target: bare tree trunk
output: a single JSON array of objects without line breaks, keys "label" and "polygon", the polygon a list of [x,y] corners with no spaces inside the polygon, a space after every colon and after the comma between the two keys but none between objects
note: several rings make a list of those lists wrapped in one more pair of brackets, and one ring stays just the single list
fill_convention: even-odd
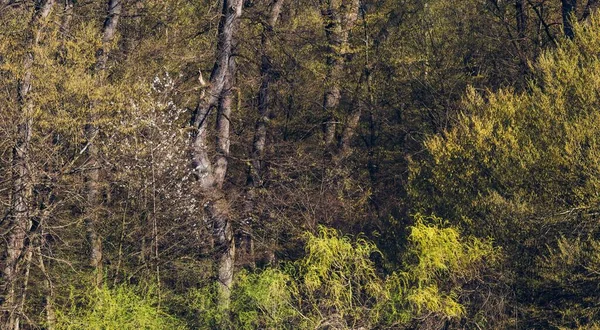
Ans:
[{"label": "bare tree trunk", "polygon": [[213,167],[209,156],[208,131],[208,120],[211,112],[217,106],[222,94],[228,73],[229,60],[232,52],[233,35],[237,18],[241,15],[242,5],[242,0],[224,0],[222,14],[218,30],[217,58],[213,67],[208,88],[204,93],[192,116],[191,124],[196,129],[192,136],[191,153],[193,170],[201,189],[206,190],[214,188],[216,181],[214,174]]},{"label": "bare tree trunk", "polygon": [[521,39],[525,38],[527,25],[527,17],[525,11],[524,0],[515,0],[516,19],[517,33],[519,38]]},{"label": "bare tree trunk", "polygon": [[[361,91],[365,82],[370,85],[372,65],[369,62],[369,56],[368,52],[370,47],[369,43],[367,21],[365,17],[366,13],[362,11],[362,17],[364,33],[364,39],[366,43],[365,51],[366,51],[365,62],[364,67],[356,87],[351,105],[350,112],[346,118],[344,127],[339,138],[335,152],[334,162],[337,166],[339,162],[348,156],[351,152],[350,145],[357,129],[365,102],[360,99]],[[347,17],[345,20],[348,30],[353,26],[358,17],[359,3],[355,2],[353,6],[349,6],[346,10],[352,10],[346,13],[345,17]]]},{"label": "bare tree trunk", "polygon": [[575,19],[576,0],[561,0],[562,4],[562,9],[563,27],[565,36],[570,39],[574,39],[573,22],[574,17]]},{"label": "bare tree trunk", "polygon": [[[244,227],[240,236],[240,249],[246,256],[252,265],[254,265],[254,245],[252,239],[251,229],[253,220],[255,216],[255,208],[256,188],[262,186],[263,182],[263,175],[265,170],[264,161],[268,122],[271,115],[271,109],[269,106],[269,91],[271,82],[275,81],[275,76],[272,67],[272,60],[269,54],[270,50],[270,44],[274,34],[274,28],[277,22],[285,0],[272,0],[269,9],[269,14],[263,28],[263,32],[261,38],[261,65],[260,69],[261,81],[258,94],[258,111],[259,117],[256,123],[251,152],[251,161],[248,167],[248,171],[246,183],[246,202],[244,211],[245,215]],[[274,260],[274,251],[268,251],[268,262],[272,263]]]},{"label": "bare tree trunk", "polygon": [[70,29],[70,25],[73,17],[73,0],[66,0],[64,6],[60,31],[61,33],[65,34],[69,33]]},{"label": "bare tree trunk", "polygon": [[323,100],[323,109],[325,113],[324,130],[324,139],[326,146],[331,144],[335,141],[336,127],[336,113],[338,109],[341,98],[340,79],[343,72],[345,59],[348,49],[348,39],[350,30],[352,29],[358,17],[359,0],[343,0],[339,3],[335,2],[321,0],[321,13],[325,21],[325,30],[328,46],[326,63],[327,65],[327,71],[325,80],[326,84]]},{"label": "bare tree trunk", "polygon": [[16,301],[17,293],[16,291],[19,269],[18,265],[25,251],[27,236],[31,226],[30,212],[32,190],[30,164],[30,152],[29,147],[32,133],[33,117],[33,104],[29,97],[32,86],[32,74],[31,69],[34,63],[33,48],[38,45],[44,28],[54,4],[54,0],[48,0],[37,7],[30,23],[32,34],[29,40],[30,51],[26,55],[23,62],[24,73],[23,78],[19,81],[18,94],[19,109],[21,113],[21,121],[17,126],[17,139],[12,151],[13,183],[10,219],[6,250],[3,260],[4,266],[1,270],[0,277],[3,281],[1,292],[4,300],[0,302],[0,328],[7,329],[18,329],[18,316],[22,310]]},{"label": "bare tree trunk", "polygon": [[231,56],[229,60],[228,73],[225,78],[225,84],[217,108],[217,131],[216,152],[217,156],[214,171],[216,189],[221,193],[217,199],[207,205],[206,211],[212,220],[213,228],[213,237],[217,254],[218,281],[220,286],[219,299],[219,306],[221,310],[225,311],[229,308],[230,292],[234,274],[235,244],[232,225],[230,220],[229,205],[225,195],[222,191],[228,162],[230,143],[230,128],[231,108],[233,100],[232,90],[235,68],[234,60]]},{"label": "bare tree trunk", "polygon": [[[95,286],[100,286],[103,280],[102,267],[102,240],[97,231],[98,229],[99,183],[100,167],[97,143],[94,141],[97,137],[99,132],[95,123],[96,117],[94,106],[92,105],[89,121],[85,128],[85,133],[88,141],[87,150],[88,164],[89,168],[85,177],[86,185],[86,193],[87,205],[85,217],[85,222],[87,238],[90,248],[90,264],[96,272],[95,282]],[[113,40],[116,33],[116,29],[122,10],[122,0],[109,0],[107,14],[103,27],[102,42],[102,46],[96,53],[97,58],[95,68],[98,81],[101,84],[104,78],[108,56],[108,44]]]},{"label": "bare tree trunk", "polygon": [[20,322],[24,309],[27,293],[30,274],[31,265],[33,253],[33,238],[30,237],[30,241],[28,245],[24,256],[24,260],[25,270],[23,275],[23,279],[20,290],[21,295],[20,299],[18,303],[18,308],[15,315],[15,320],[13,326],[14,330],[20,330]]},{"label": "bare tree trunk", "polygon": [[[353,108],[347,119],[346,124],[339,140],[337,154],[335,158],[337,163],[346,157],[352,152],[350,147],[353,136],[354,137],[362,112],[365,102],[360,99],[360,92],[365,81],[369,87],[371,83],[371,69],[368,63],[364,69],[356,88],[354,99],[351,104]],[[371,98],[370,102],[372,102]]]},{"label": "bare tree trunk", "polygon": [[[56,323],[56,316],[53,303],[54,297],[54,292],[51,280],[44,263],[41,247],[43,244],[41,241],[40,244],[36,246],[36,252],[38,259],[38,266],[44,278],[44,284],[46,292],[45,295],[45,301],[46,321],[48,330],[54,330]],[[43,231],[40,240],[43,240]]]},{"label": "bare tree trunk", "polygon": [[230,145],[230,128],[231,110],[233,99],[233,83],[235,68],[235,64],[233,58],[230,58],[228,73],[225,79],[224,87],[217,108],[217,133],[216,148],[217,156],[214,170],[215,176],[215,184],[218,189],[222,189],[227,169]]},{"label": "bare tree trunk", "polygon": [[[212,226],[212,237],[216,254],[219,289],[219,307],[225,314],[229,308],[230,292],[232,283],[235,252],[235,247],[228,203],[226,196],[222,189],[227,169],[227,158],[229,154],[229,135],[232,95],[233,73],[234,69],[232,53],[237,22],[242,12],[243,0],[223,0],[222,15],[219,23],[216,59],[211,75],[209,87],[203,91],[198,105],[192,116],[191,123],[195,129],[191,138],[191,161],[194,173],[197,179],[197,186],[207,201],[204,205],[205,215]],[[208,130],[209,116],[216,107],[217,111],[217,140],[215,150],[217,157],[216,164],[212,163],[209,155],[210,147],[208,139]]]}]

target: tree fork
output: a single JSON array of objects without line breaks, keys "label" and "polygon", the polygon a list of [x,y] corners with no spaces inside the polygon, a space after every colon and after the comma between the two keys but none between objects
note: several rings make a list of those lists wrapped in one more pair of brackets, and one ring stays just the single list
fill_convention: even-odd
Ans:
[{"label": "tree fork", "polygon": [[[217,272],[219,287],[219,308],[224,314],[229,310],[230,292],[232,283],[235,252],[235,247],[228,203],[226,195],[222,190],[227,169],[227,159],[229,152],[230,118],[232,97],[231,93],[233,81],[234,67],[232,52],[234,45],[234,35],[238,25],[237,22],[242,12],[243,0],[223,0],[222,14],[218,28],[218,36],[216,58],[210,78],[209,86],[203,90],[198,104],[192,115],[191,124],[194,129],[191,138],[190,148],[192,169],[195,176],[197,186],[202,195],[208,200],[204,205],[204,212],[212,226],[212,237],[215,249],[217,262]],[[216,164],[213,163],[209,154],[208,130],[209,118],[215,107],[217,111],[217,141],[214,152],[217,156]]]}]

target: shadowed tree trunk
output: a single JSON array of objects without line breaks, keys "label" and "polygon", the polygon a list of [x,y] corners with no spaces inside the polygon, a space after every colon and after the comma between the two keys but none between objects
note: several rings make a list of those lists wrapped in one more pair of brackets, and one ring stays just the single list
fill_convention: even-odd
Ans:
[{"label": "shadowed tree trunk", "polygon": [[325,1],[320,2],[321,8],[321,14],[324,18],[327,43],[327,53],[326,60],[327,70],[325,80],[326,85],[323,100],[323,109],[325,113],[325,120],[323,124],[325,145],[329,145],[334,142],[336,133],[337,112],[341,98],[341,91],[340,82],[342,78],[344,67],[344,63],[348,50],[348,39],[350,30],[352,29],[358,17],[359,4],[359,0]]},{"label": "shadowed tree trunk", "polygon": [[[264,162],[268,122],[272,112],[269,104],[270,96],[270,85],[276,78],[272,66],[272,59],[270,55],[271,42],[274,36],[274,29],[281,12],[285,0],[272,0],[269,7],[269,12],[266,22],[263,26],[263,32],[261,38],[261,64],[260,69],[261,81],[258,94],[258,119],[255,125],[254,135],[251,152],[251,160],[248,170],[246,185],[246,198],[244,227],[242,230],[240,241],[241,253],[246,254],[249,262],[253,265],[255,261],[254,252],[254,247],[251,230],[252,224],[258,216],[255,210],[256,189],[263,185],[263,177],[265,170],[265,164]],[[274,251],[268,251],[267,262],[274,263]]]},{"label": "shadowed tree trunk", "polygon": [[515,2],[516,16],[517,36],[521,39],[525,38],[525,34],[527,26],[527,17],[525,11],[524,0],[516,0]]},{"label": "shadowed tree trunk", "polygon": [[[98,227],[99,185],[100,165],[98,159],[98,147],[96,141],[99,132],[95,122],[97,119],[93,105],[89,117],[89,121],[85,127],[85,132],[88,143],[86,151],[88,160],[87,162],[88,170],[85,178],[86,184],[86,193],[87,205],[85,213],[85,221],[87,238],[90,249],[90,264],[96,272],[95,285],[100,287],[103,278],[102,269],[102,240],[98,233]],[[97,58],[95,68],[98,84],[103,84],[108,56],[108,46],[114,38],[118,22],[121,15],[122,7],[122,0],[109,0],[107,14],[103,27],[102,36],[102,46],[96,53]]]},{"label": "shadowed tree trunk", "polygon": [[29,232],[32,226],[30,214],[32,191],[30,160],[30,144],[32,132],[34,104],[29,95],[33,85],[32,69],[35,60],[33,50],[40,42],[43,30],[48,23],[48,17],[54,6],[54,0],[47,0],[37,6],[30,23],[31,31],[28,42],[29,51],[23,61],[23,75],[19,82],[17,91],[20,121],[17,126],[17,139],[12,149],[12,161],[13,175],[11,209],[9,216],[9,226],[6,240],[7,244],[3,260],[3,266],[0,274],[3,284],[1,291],[3,299],[0,303],[0,328],[10,330],[19,330],[19,318],[22,312],[23,303],[17,303],[17,297],[22,295],[26,282],[20,288],[18,284],[22,258],[30,256],[26,253]]},{"label": "shadowed tree trunk", "polygon": [[573,22],[574,17],[575,19],[576,0],[562,0],[562,11],[563,27],[565,36],[570,39],[574,39]]},{"label": "shadowed tree trunk", "polygon": [[[243,0],[223,0],[222,14],[219,24],[216,58],[211,75],[209,85],[203,92],[191,120],[194,131],[191,137],[191,157],[192,169],[197,180],[195,184],[205,200],[204,209],[205,215],[212,226],[212,239],[214,243],[215,258],[217,262],[217,272],[219,287],[219,308],[225,312],[229,309],[230,293],[233,276],[235,249],[228,198],[223,190],[223,185],[227,168],[227,158],[229,154],[229,135],[234,69],[232,53],[234,41],[234,35],[238,25],[238,20],[242,12]],[[217,114],[217,139],[215,149],[216,161],[213,165],[210,154],[211,150],[208,137],[209,117],[216,108]]]}]

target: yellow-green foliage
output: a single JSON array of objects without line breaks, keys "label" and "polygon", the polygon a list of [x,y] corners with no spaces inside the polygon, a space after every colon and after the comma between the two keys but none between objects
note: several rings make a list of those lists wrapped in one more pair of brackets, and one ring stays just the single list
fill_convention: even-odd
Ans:
[{"label": "yellow-green foliage", "polygon": [[[530,290],[542,290],[535,294],[538,306],[531,309],[537,316],[530,318],[547,320],[555,326],[577,327],[593,320],[597,309],[597,299],[588,299],[586,292],[597,289],[599,281],[587,267],[592,266],[597,255],[597,218],[592,211],[600,201],[600,87],[600,20],[596,15],[588,23],[576,26],[576,39],[562,41],[557,47],[542,54],[533,68],[533,77],[526,92],[517,93],[509,89],[483,93],[469,88],[463,102],[463,114],[451,129],[426,140],[426,156],[411,164],[410,193],[417,208],[443,216],[480,237],[491,236],[510,253],[519,256],[509,261],[520,274],[531,274],[531,265],[538,259],[538,277],[528,283]],[[537,255],[540,245],[557,245],[541,260]],[[544,317],[539,317],[539,311],[548,312]]]},{"label": "yellow-green foliage", "polygon": [[317,236],[308,233],[308,239],[306,245],[306,257],[298,262],[302,285],[306,298],[305,303],[317,313],[326,313],[335,314],[342,319],[349,318],[356,321],[361,318],[366,319],[377,316],[365,313],[365,309],[385,296],[383,282],[377,274],[373,263],[370,259],[371,254],[379,252],[374,244],[362,238],[358,238],[354,241],[346,236],[340,236],[337,230],[321,227]]},{"label": "yellow-green foliage", "polygon": [[[457,229],[450,227],[443,228],[441,225],[430,224],[426,224],[427,219],[420,215],[416,215],[416,225],[411,226],[409,239],[410,253],[419,261],[416,265],[411,267],[412,276],[420,282],[425,283],[433,279],[442,274],[446,274],[460,276],[468,276],[473,265],[480,262],[485,258],[494,256],[493,248],[490,242],[485,242],[473,237],[466,239],[462,238]],[[430,220],[442,224],[441,219],[433,217]]]},{"label": "yellow-green foliage", "polygon": [[151,289],[141,293],[136,288],[123,285],[111,289],[106,287],[92,289],[82,298],[73,298],[70,308],[58,311],[56,328],[73,330],[78,329],[108,330],[123,329],[135,330],[140,329],[155,330],[168,329],[186,329],[183,325],[173,317],[162,311],[158,306],[158,299]]},{"label": "yellow-green foliage", "polygon": [[[460,283],[474,279],[481,270],[480,266],[485,259],[493,260],[495,253],[491,244],[472,237],[465,240],[454,227],[443,228],[438,225],[428,225],[424,223],[425,219],[418,214],[416,224],[411,227],[409,239],[409,253],[417,260],[416,264],[407,266],[410,281],[416,284],[407,297],[408,301],[415,306],[417,313],[425,311],[441,313],[449,317],[458,317],[464,315],[464,306],[458,303],[457,298],[461,291]],[[446,287],[446,292],[441,292],[440,287],[446,286],[449,282],[451,287]],[[438,223],[441,219],[431,218]]]},{"label": "yellow-green foliage", "polygon": [[[597,295],[597,291],[600,280],[600,241],[589,237],[569,239],[562,236],[552,247],[548,247],[547,253],[537,259],[537,267],[540,278],[536,283],[536,287],[542,290],[549,290],[553,293],[547,305],[541,305],[539,309],[534,310],[534,314],[556,313],[560,316],[559,321],[554,321],[553,325],[559,328],[578,328],[585,326],[591,329],[598,327],[593,325],[600,315],[600,300]],[[554,310],[553,305],[561,307]]]},{"label": "yellow-green foliage", "polygon": [[270,268],[258,274],[243,272],[237,275],[236,286],[233,299],[232,308],[235,320],[236,328],[241,329],[274,328],[282,328],[290,324],[293,319],[299,315],[292,305],[292,295],[297,295],[296,285],[290,275],[283,272],[277,269]]},{"label": "yellow-green foliage", "polygon": [[390,295],[394,304],[392,313],[403,319],[407,319],[432,314],[442,318],[459,318],[465,315],[467,306],[463,305],[459,300],[462,294],[462,285],[479,279],[480,273],[493,264],[499,253],[490,242],[485,242],[473,237],[463,238],[455,228],[442,226],[442,221],[438,217],[426,218],[420,215],[415,215],[416,224],[410,227],[410,232],[404,272],[395,274],[388,279],[388,285],[391,291]]},{"label": "yellow-green foliage", "polygon": [[[216,302],[215,290],[190,290],[186,309],[195,309],[195,325],[199,327],[226,326],[233,329],[260,329],[265,328],[312,329],[326,327],[341,329],[385,327],[430,319],[460,319],[471,306],[463,305],[460,300],[463,295],[462,285],[478,279],[479,274],[489,266],[497,254],[491,244],[474,238],[463,238],[456,229],[441,226],[441,220],[417,216],[415,225],[410,228],[411,232],[404,269],[400,272],[385,276],[378,271],[371,257],[380,253],[376,246],[366,239],[343,236],[334,229],[321,227],[317,235],[307,233],[306,256],[296,262],[284,264],[282,268],[270,268],[254,273],[243,271],[237,274],[232,296],[230,320],[222,320]],[[430,219],[435,223],[426,224]]]},{"label": "yellow-green foliage", "polygon": [[[600,194],[600,105],[600,52],[597,45],[600,41],[599,20],[595,17],[588,26],[578,26],[578,37],[574,42],[565,41],[557,49],[543,54],[534,68],[535,77],[526,93],[516,94],[511,90],[503,90],[493,93],[481,93],[470,88],[464,100],[464,114],[450,131],[432,137],[425,142],[428,160],[411,164],[411,194],[422,209],[434,208],[435,213],[465,223],[476,219],[476,231],[485,235],[492,234],[500,240],[511,234],[518,219],[547,216],[571,206],[586,206],[598,201]],[[518,223],[520,229],[526,229],[532,224]]]}]

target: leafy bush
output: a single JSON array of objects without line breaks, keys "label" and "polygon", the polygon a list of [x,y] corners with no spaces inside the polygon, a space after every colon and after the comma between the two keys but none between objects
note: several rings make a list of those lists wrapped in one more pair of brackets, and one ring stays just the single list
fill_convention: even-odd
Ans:
[{"label": "leafy bush", "polygon": [[[589,290],[596,290],[600,282],[573,264],[576,259],[579,264],[590,259],[597,236],[597,208],[600,202],[600,61],[600,16],[593,16],[589,22],[576,26],[576,39],[561,41],[557,47],[542,54],[533,68],[533,77],[526,92],[516,94],[512,89],[484,92],[469,88],[462,108],[463,114],[452,129],[429,138],[426,142],[425,157],[411,164],[410,193],[416,210],[439,215],[479,237],[492,237],[511,257],[507,266],[514,271],[518,280],[514,291],[518,300],[525,303],[517,309],[534,314],[521,316],[524,328],[575,327],[596,317],[597,300],[586,301]],[[554,246],[543,259],[547,245]],[[543,268],[534,269],[535,262]]]},{"label": "leafy bush", "polygon": [[483,241],[473,237],[462,237],[457,229],[449,227],[438,218],[415,215],[415,225],[410,227],[403,272],[393,274],[386,280],[392,301],[391,308],[388,312],[388,322],[392,320],[417,323],[419,328],[438,328],[449,321],[475,323],[479,321],[473,316],[483,307],[472,303],[478,301],[477,296],[481,292],[466,290],[473,282],[484,282],[484,276],[492,270],[501,253],[488,241]]},{"label": "leafy bush", "polygon": [[598,328],[597,321],[600,317],[600,299],[597,294],[598,287],[600,282],[600,241],[589,237],[582,237],[572,238],[560,237],[553,246],[549,246],[546,254],[537,258],[537,273],[540,279],[534,283],[535,289],[543,294],[538,296],[537,307],[534,307],[532,313],[537,316],[549,320],[551,325],[558,328],[581,328],[594,329]]},{"label": "leafy bush", "polygon": [[[421,328],[434,327],[445,322],[460,322],[476,314],[479,307],[469,303],[468,298],[478,304],[473,294],[465,292],[466,287],[476,281],[482,281],[485,273],[489,271],[499,253],[490,243],[472,237],[464,238],[455,228],[447,227],[440,219],[418,216],[411,229],[403,270],[386,276],[379,271],[370,257],[380,252],[373,243],[361,237],[355,238],[344,236],[334,229],[321,227],[317,234],[306,234],[305,256],[297,261],[283,264],[278,268],[269,268],[255,272],[242,271],[237,274],[232,291],[230,309],[227,314],[218,310],[216,289],[210,286],[190,290],[184,301],[179,304],[193,328],[270,329],[323,329],[328,328],[343,329],[389,327],[412,324]],[[476,311],[469,314],[469,309]]]},{"label": "leafy bush", "polygon": [[124,285],[113,288],[104,287],[91,289],[80,297],[76,297],[73,291],[71,295],[71,307],[57,311],[57,329],[95,329],[99,330],[122,329],[158,329],[185,329],[186,327],[176,319],[162,311],[158,306],[158,299],[152,289],[141,290],[140,288]]}]

